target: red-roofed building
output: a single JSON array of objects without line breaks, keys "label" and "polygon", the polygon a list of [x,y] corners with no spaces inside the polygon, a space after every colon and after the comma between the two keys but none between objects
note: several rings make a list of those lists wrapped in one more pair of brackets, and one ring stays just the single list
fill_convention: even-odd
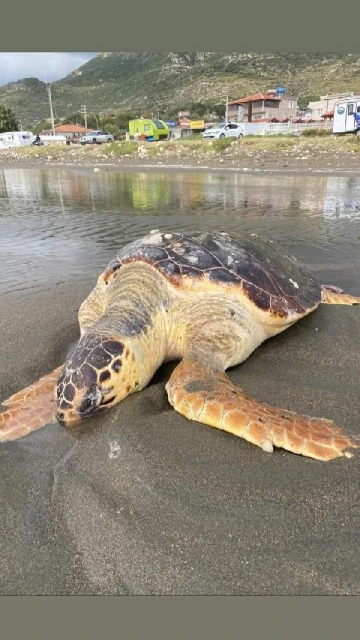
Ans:
[{"label": "red-roofed building", "polygon": [[[64,125],[59,125],[55,127],[55,135],[59,135],[64,136],[68,139],[78,138],[85,135],[92,130],[81,126],[73,124],[62,124]],[[53,130],[51,129],[46,131],[41,132],[40,135],[53,135]]]},{"label": "red-roofed building", "polygon": [[274,119],[275,117],[278,121],[282,120],[295,118],[297,111],[297,98],[289,96],[285,94],[278,95],[275,91],[269,91],[267,94],[259,93],[247,96],[234,101],[229,102],[228,107],[228,116],[229,120],[241,122],[255,122]]}]

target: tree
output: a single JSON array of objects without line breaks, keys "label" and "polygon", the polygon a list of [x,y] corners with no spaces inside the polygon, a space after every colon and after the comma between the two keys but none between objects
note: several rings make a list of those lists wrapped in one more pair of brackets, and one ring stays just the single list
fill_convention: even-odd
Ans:
[{"label": "tree", "polygon": [[18,122],[16,118],[15,112],[9,107],[3,104],[0,104],[0,133],[11,131],[18,131]]},{"label": "tree", "polygon": [[309,103],[309,102],[316,101],[320,100],[320,96],[314,95],[308,95],[304,96],[299,96],[298,101],[298,105],[299,109],[306,109]]},{"label": "tree", "polygon": [[51,123],[49,120],[43,120],[38,123],[37,123],[35,127],[30,127],[31,131],[35,134],[42,133],[40,132],[45,131],[51,129],[52,124]]}]

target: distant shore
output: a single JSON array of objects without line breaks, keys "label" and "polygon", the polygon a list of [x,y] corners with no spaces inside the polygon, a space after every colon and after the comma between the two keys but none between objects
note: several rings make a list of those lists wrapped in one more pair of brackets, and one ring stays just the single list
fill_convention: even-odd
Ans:
[{"label": "distant shore", "polygon": [[11,167],[63,166],[77,168],[116,170],[161,168],[211,170],[230,169],[234,171],[243,171],[310,172],[354,174],[360,173],[360,140],[353,135],[345,136],[294,137],[282,136],[262,137],[249,136],[237,141],[229,139],[213,141],[204,141],[198,138],[150,143],[117,142],[111,144],[95,146],[91,145],[51,146],[12,149],[0,151],[0,169]]}]

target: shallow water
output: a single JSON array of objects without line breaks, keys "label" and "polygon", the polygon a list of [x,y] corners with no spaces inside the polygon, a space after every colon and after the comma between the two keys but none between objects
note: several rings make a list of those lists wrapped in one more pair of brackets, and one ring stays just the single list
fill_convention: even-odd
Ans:
[{"label": "shallow water", "polygon": [[263,233],[279,241],[289,250],[316,269],[325,265],[332,269],[337,263],[350,279],[355,267],[360,265],[360,179],[356,177],[218,173],[183,171],[113,173],[105,170],[97,174],[87,171],[22,169],[10,168],[0,171],[0,252],[1,268],[0,295],[21,291],[23,295],[48,289],[70,278],[87,279],[98,274],[121,246],[154,228],[179,229],[216,229]]}]

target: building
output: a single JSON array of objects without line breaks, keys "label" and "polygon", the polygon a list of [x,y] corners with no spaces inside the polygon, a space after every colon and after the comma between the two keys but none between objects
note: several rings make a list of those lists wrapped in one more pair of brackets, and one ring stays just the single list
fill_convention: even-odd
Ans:
[{"label": "building", "polygon": [[303,117],[310,118],[314,120],[318,120],[326,118],[331,118],[333,114],[334,108],[335,103],[343,98],[350,98],[355,94],[352,92],[348,92],[346,93],[342,93],[320,96],[320,100],[314,101],[309,102],[308,106],[305,110]]},{"label": "building", "polygon": [[228,107],[228,119],[233,121],[242,122],[254,122],[264,120],[270,120],[275,119],[279,121],[291,119],[295,118],[297,113],[297,98],[285,94],[270,90],[266,94],[260,93],[244,97],[234,101],[229,102]]},{"label": "building", "polygon": [[[55,136],[59,135],[60,136],[65,136],[66,139],[75,139],[85,135],[92,130],[84,127],[72,124],[65,124],[63,125],[59,125],[55,127]],[[53,135],[53,130],[51,129],[46,131],[41,132],[39,135]]]}]

